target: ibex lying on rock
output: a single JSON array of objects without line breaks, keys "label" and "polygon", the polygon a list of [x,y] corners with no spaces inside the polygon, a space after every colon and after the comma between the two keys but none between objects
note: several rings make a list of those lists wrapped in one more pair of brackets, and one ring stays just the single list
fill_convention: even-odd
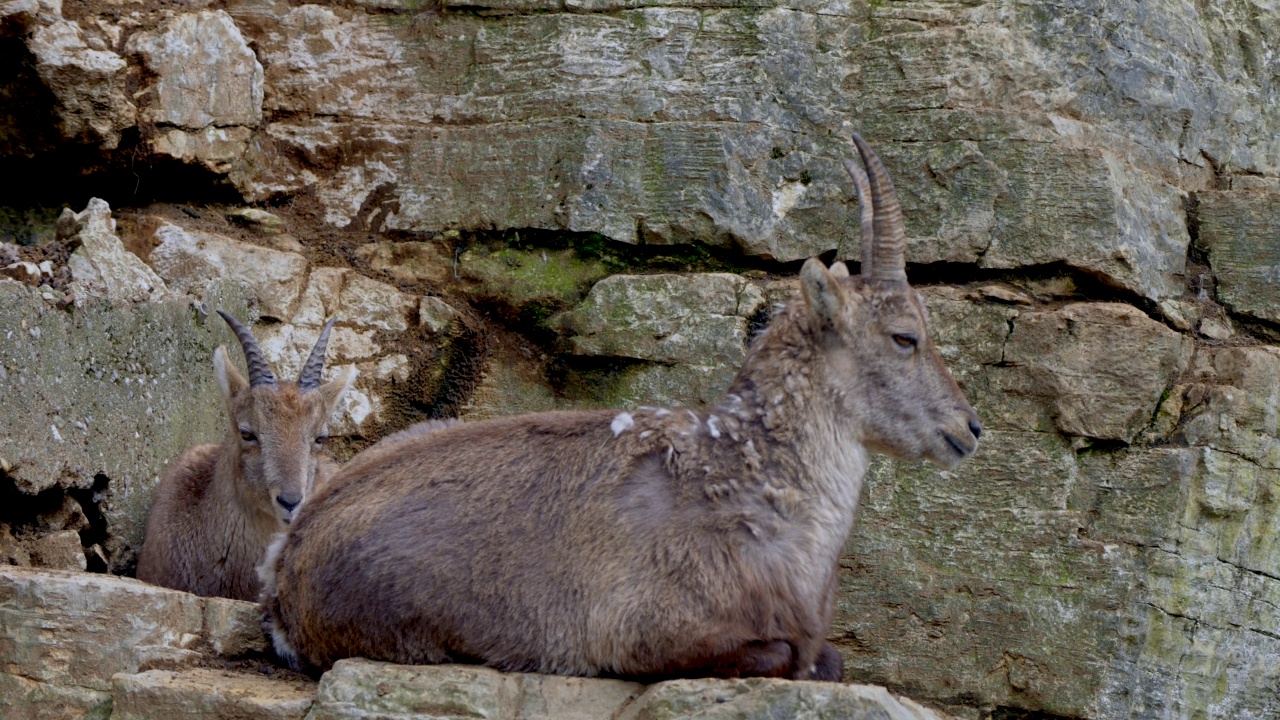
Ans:
[{"label": "ibex lying on rock", "polygon": [[333,320],[326,324],[296,383],[277,381],[250,331],[225,312],[218,311],[238,336],[246,358],[250,378],[246,381],[229,360],[225,347],[220,346],[214,353],[214,369],[230,420],[227,434],[220,445],[206,444],[190,448],[170,464],[156,491],[137,568],[139,580],[201,595],[256,600],[261,587],[255,569],[273,535],[285,529],[318,480],[324,481],[335,466],[321,446],[327,436],[327,420],[356,374],[353,366],[337,379],[321,385],[325,351]]},{"label": "ibex lying on rock", "polygon": [[982,427],[930,342],[922,298],[905,282],[903,217],[884,166],[860,138],[854,138],[872,178],[850,162],[863,210],[865,253],[861,277],[850,277],[845,265],[809,260],[801,271],[801,291],[758,337],[723,401],[708,411],[655,409],[543,413],[463,424],[351,460],[310,502],[264,560],[264,623],[281,655],[309,669],[324,669],[340,658],[357,656],[403,663],[480,662],[505,670],[647,678],[698,675],[840,679],[844,670],[840,654],[826,639],[835,605],[837,559],[853,522],[870,451],[952,467],[975,450]]}]

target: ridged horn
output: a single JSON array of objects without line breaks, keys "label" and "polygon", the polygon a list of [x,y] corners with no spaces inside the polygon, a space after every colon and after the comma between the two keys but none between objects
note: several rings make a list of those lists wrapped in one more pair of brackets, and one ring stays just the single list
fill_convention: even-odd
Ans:
[{"label": "ridged horn", "polygon": [[861,274],[865,277],[871,277],[874,265],[874,259],[873,255],[875,239],[874,228],[874,211],[871,200],[871,192],[868,177],[863,168],[852,160],[845,160],[844,165],[855,185],[861,214],[861,232],[862,254]]},{"label": "ridged horn", "polygon": [[300,374],[298,381],[298,388],[303,391],[311,390],[319,387],[323,370],[327,343],[336,318],[328,320],[324,326],[314,347]]},{"label": "ridged horn", "polygon": [[877,280],[906,282],[905,267],[905,255],[906,239],[901,208],[892,182],[881,160],[859,134],[853,132],[852,137],[868,171],[874,215],[873,222],[875,234],[873,269],[872,277]]},{"label": "ridged horn", "polygon": [[245,357],[248,370],[250,387],[266,386],[275,386],[277,381],[257,342],[248,329],[225,311],[218,310],[218,314],[226,321],[240,342]]}]

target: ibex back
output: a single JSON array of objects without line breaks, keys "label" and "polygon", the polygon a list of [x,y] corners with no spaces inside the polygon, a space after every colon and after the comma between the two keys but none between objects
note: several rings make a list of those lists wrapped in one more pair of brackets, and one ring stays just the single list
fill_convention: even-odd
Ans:
[{"label": "ibex back", "polygon": [[840,654],[827,640],[836,593],[838,556],[851,528],[870,451],[952,467],[976,449],[981,426],[930,342],[922,298],[905,283],[902,217],[892,185],[875,153],[855,137],[871,177],[849,162],[863,211],[864,256],[861,277],[811,258],[801,271],[801,291],[753,342],[743,367],[722,402],[709,410],[584,411],[527,415],[453,427],[350,462],[312,500],[264,561],[264,610],[277,651],[306,667],[323,670],[342,657],[359,656],[403,663],[480,662],[506,670],[648,678],[696,675],[839,679],[844,671]]},{"label": "ibex back", "polygon": [[332,472],[333,465],[322,446],[327,436],[327,421],[343,392],[354,378],[354,367],[332,382],[320,384],[326,345],[333,321],[326,324],[296,383],[277,381],[250,331],[228,314],[220,312],[240,341],[248,364],[248,381],[231,364],[224,346],[214,352],[215,373],[230,421],[222,444],[191,447],[171,463],[159,485],[148,520],[136,576],[141,580],[202,595],[255,600],[261,587],[255,571],[272,536],[285,528],[317,482]]}]

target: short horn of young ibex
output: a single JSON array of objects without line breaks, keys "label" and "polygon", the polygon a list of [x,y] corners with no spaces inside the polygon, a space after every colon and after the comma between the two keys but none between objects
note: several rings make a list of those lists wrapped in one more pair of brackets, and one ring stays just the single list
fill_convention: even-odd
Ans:
[{"label": "short horn of young ibex", "polygon": [[214,371],[230,420],[226,437],[219,445],[207,444],[190,448],[171,463],[156,490],[137,567],[139,580],[202,595],[254,600],[261,587],[255,571],[272,536],[286,528],[318,480],[323,481],[335,468],[322,446],[327,437],[327,420],[355,376],[354,366],[329,383],[320,382],[332,319],[324,327],[296,383],[277,380],[250,331],[229,314],[219,311],[241,343],[248,370],[247,381],[231,363],[224,345],[214,352]]},{"label": "short horn of young ibex", "polygon": [[699,675],[840,679],[844,670],[840,653],[826,639],[834,611],[838,556],[851,528],[870,451],[952,467],[976,449],[982,426],[929,339],[924,303],[905,281],[903,220],[892,185],[874,151],[855,138],[871,178],[851,163],[863,212],[867,253],[861,277],[851,277],[845,265],[808,260],[801,271],[801,291],[753,342],[743,366],[723,400],[708,410],[579,411],[536,414],[458,425],[352,460],[311,500],[287,533],[273,543],[263,564],[265,624],[278,652],[306,669],[323,670],[342,657],[357,656],[403,663],[480,662],[505,670],[647,678]]}]

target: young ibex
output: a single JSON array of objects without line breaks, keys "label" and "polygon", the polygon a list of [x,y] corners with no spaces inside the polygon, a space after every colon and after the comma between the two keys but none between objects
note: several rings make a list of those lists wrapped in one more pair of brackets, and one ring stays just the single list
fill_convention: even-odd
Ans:
[{"label": "young ibex", "polygon": [[861,138],[854,137],[868,171],[847,162],[862,204],[864,253],[861,277],[850,277],[845,265],[808,260],[801,271],[801,291],[756,339],[723,401],[708,411],[654,409],[544,413],[469,423],[399,443],[388,451],[355,457],[311,500],[288,531],[272,544],[263,563],[265,624],[279,653],[302,667],[323,670],[342,657],[359,656],[402,663],[481,662],[504,670],[643,678],[701,675],[840,679],[844,670],[839,652],[827,640],[835,602],[838,557],[853,522],[870,451],[952,467],[976,449],[982,426],[930,342],[922,299],[905,281],[902,212],[884,166]]},{"label": "young ibex", "polygon": [[321,384],[325,350],[333,322],[326,323],[296,383],[277,381],[250,331],[225,312],[219,311],[241,343],[250,375],[247,382],[230,361],[223,345],[214,352],[214,370],[230,420],[227,434],[220,445],[206,444],[190,448],[171,463],[156,491],[137,568],[137,578],[148,582],[201,595],[255,600],[261,588],[255,569],[273,535],[285,529],[318,480],[323,482],[335,467],[321,446],[327,437],[327,420],[356,374],[353,366],[336,380]]}]

